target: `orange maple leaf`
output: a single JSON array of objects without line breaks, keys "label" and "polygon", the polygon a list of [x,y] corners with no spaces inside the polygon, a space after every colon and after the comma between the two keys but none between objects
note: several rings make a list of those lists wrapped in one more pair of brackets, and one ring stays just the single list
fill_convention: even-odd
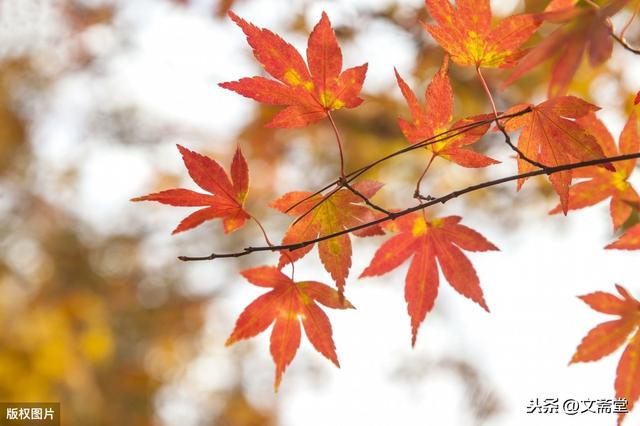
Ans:
[{"label": "orange maple leaf", "polygon": [[130,201],[155,201],[172,206],[205,207],[184,218],[172,233],[175,234],[195,227],[206,221],[222,217],[225,233],[231,232],[243,226],[246,220],[250,218],[249,214],[243,209],[243,204],[248,192],[249,182],[249,173],[246,161],[240,149],[236,150],[231,166],[231,181],[222,167],[213,159],[177,145],[190,176],[199,187],[211,194],[205,194],[182,188],[166,190],[135,198]]},{"label": "orange maple leaf", "polygon": [[634,250],[640,250],[640,224],[636,224],[627,230],[619,239],[605,247],[607,249]]},{"label": "orange maple leaf", "polygon": [[[448,130],[453,117],[453,94],[448,75],[448,56],[445,56],[442,66],[429,84],[425,93],[425,103],[424,107],[420,104],[416,96],[397,71],[395,71],[398,84],[411,112],[412,123],[399,118],[398,124],[406,138],[412,143],[423,141]],[[455,136],[427,145],[426,149],[432,152],[434,156],[439,156],[465,167],[485,167],[499,162],[463,147],[474,143],[485,134],[491,124],[487,123]],[[450,127],[455,130],[481,118],[488,118],[489,116],[460,120]]]},{"label": "orange maple leaf", "polygon": [[550,97],[557,96],[565,93],[575,74],[582,60],[583,55],[586,50],[591,67],[595,67],[605,62],[611,55],[613,44],[613,39],[610,35],[612,30],[610,17],[624,7],[628,0],[615,0],[600,8],[585,3],[583,6],[573,6],[577,2],[562,0],[551,2],[540,16],[547,21],[564,24],[548,36],[541,42],[527,52],[504,84],[510,84],[530,71],[530,70],[548,59],[555,58],[549,82],[548,92]]},{"label": "orange maple leaf", "polygon": [[455,9],[447,0],[426,0],[426,8],[438,25],[423,25],[436,41],[451,55],[451,59],[459,65],[480,67],[503,68],[515,65],[524,52],[518,49],[522,44],[528,40],[541,24],[541,20],[536,15],[524,14],[509,17],[501,21],[495,28],[491,28],[492,17],[489,0],[457,0]]},{"label": "orange maple leaf", "polygon": [[271,288],[270,291],[260,296],[245,308],[238,318],[233,331],[225,343],[226,347],[240,340],[251,338],[262,332],[275,322],[270,338],[270,352],[276,365],[275,388],[278,389],[285,369],[292,361],[300,344],[301,333],[300,326],[301,321],[307,337],[316,350],[339,367],[339,363],[333,342],[331,325],[327,316],[317,303],[333,309],[343,309],[354,308],[352,304],[327,285],[313,281],[295,282],[277,268],[264,266],[241,271],[241,274],[251,283],[257,286]]},{"label": "orange maple leaf", "polygon": [[405,280],[405,296],[412,329],[412,346],[416,341],[418,328],[434,305],[438,290],[439,274],[436,264],[437,259],[446,279],[457,292],[477,303],[487,311],[489,311],[474,267],[461,250],[476,251],[498,250],[498,248],[488,241],[479,233],[459,223],[462,219],[456,215],[427,221],[422,213],[416,212],[393,221],[388,227],[398,233],[383,244],[377,251],[369,266],[362,272],[361,277],[381,275],[394,269],[413,255]]},{"label": "orange maple leaf", "polygon": [[[604,157],[604,152],[593,136],[589,134],[579,122],[573,120],[584,116],[600,108],[573,96],[564,96],[548,100],[538,105],[517,105],[507,110],[505,114],[521,111],[527,107],[531,107],[531,113],[505,120],[504,126],[507,131],[522,129],[518,142],[518,148],[526,157],[549,167],[580,161],[585,161]],[[571,183],[573,172],[570,170],[552,174],[549,178],[554,189],[559,195],[562,209],[565,215],[569,207],[569,187]],[[523,159],[518,158],[518,173],[527,173],[536,167]],[[518,184],[518,191],[522,186],[525,179],[519,179]],[[608,164],[603,166],[614,172],[612,165]]]},{"label": "orange maple leaf", "polygon": [[[596,204],[610,197],[610,209],[614,230],[618,229],[631,216],[634,207],[640,209],[640,198],[628,180],[635,167],[637,160],[634,159],[613,163],[614,171],[599,167],[580,168],[574,171],[573,177],[591,179],[574,185],[570,188],[568,206],[569,210],[579,209]],[[592,112],[576,121],[594,136],[606,155],[610,157],[625,154],[640,152],[640,138],[638,134],[638,122],[635,111],[630,116],[620,136],[619,149],[615,144],[611,135],[603,123]],[[559,205],[549,213],[554,214],[561,211],[561,206]]]},{"label": "orange maple leaf", "polygon": [[[619,319],[602,323],[592,329],[583,339],[572,358],[570,363],[596,361],[616,350],[624,344],[628,342],[617,367],[615,385],[616,397],[625,399],[629,402],[627,407],[630,412],[640,396],[640,332],[638,328],[640,324],[640,302],[631,296],[623,286],[616,285],[617,290],[621,297],[610,293],[602,292],[596,292],[578,297],[593,309],[602,313],[619,316]],[[618,424],[621,424],[626,414],[620,413],[618,419]]]},{"label": "orange maple leaf", "polygon": [[[280,198],[272,202],[270,206],[289,215],[302,217],[289,226],[281,244],[292,244],[313,239],[338,232],[348,228],[372,221],[379,217],[379,213],[362,204],[364,200],[347,189],[343,188],[334,193],[323,196],[300,191],[287,193]],[[338,289],[342,293],[351,264],[351,242],[348,233],[319,242],[318,248],[321,261],[336,283]],[[280,256],[279,267],[284,266],[288,262],[294,262],[304,256],[312,250],[313,244],[299,249],[283,251]],[[356,190],[369,199],[381,188],[382,184],[374,181],[365,180],[352,185]],[[377,235],[383,233],[382,229],[378,226],[372,226],[353,233],[358,236]]]},{"label": "orange maple leaf", "polygon": [[267,127],[302,127],[326,117],[329,111],[344,108],[354,108],[363,102],[359,96],[367,69],[367,64],[347,69],[342,73],[342,55],[335,34],[325,12],[308,38],[307,57],[308,67],[296,49],[277,35],[266,29],[259,28],[237,16],[233,12],[229,12],[229,16],[244,32],[256,58],[263,66],[266,72],[277,80],[257,76],[218,84],[222,87],[233,91],[262,103],[288,106],[273,118]]}]

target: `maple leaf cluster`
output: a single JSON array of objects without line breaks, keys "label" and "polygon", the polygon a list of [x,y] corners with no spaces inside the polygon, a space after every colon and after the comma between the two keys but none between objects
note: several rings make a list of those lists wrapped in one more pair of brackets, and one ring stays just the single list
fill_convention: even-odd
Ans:
[{"label": "maple leaf cluster", "polygon": [[[584,208],[609,199],[614,232],[619,230],[640,207],[640,197],[629,182],[640,148],[637,112],[631,113],[617,143],[596,115],[599,107],[565,92],[585,50],[593,67],[609,58],[613,44],[610,17],[622,9],[627,1],[615,0],[602,7],[578,5],[571,0],[553,0],[542,13],[510,16],[494,25],[488,0],[457,0],[455,7],[447,1],[426,0],[426,7],[435,23],[422,25],[446,52],[441,66],[427,86],[424,105],[396,69],[396,83],[409,108],[410,119],[398,118],[398,126],[412,148],[424,148],[430,158],[416,185],[415,199],[429,202],[403,210],[385,209],[371,202],[383,184],[369,180],[357,180],[359,173],[343,175],[321,192],[292,191],[271,202],[270,207],[294,218],[277,247],[271,243],[259,221],[243,207],[249,188],[249,170],[242,152],[237,148],[228,175],[214,159],[178,146],[191,179],[208,194],[182,189],[170,189],[133,199],[201,209],[187,216],[173,232],[184,232],[212,219],[222,218],[225,233],[238,230],[251,218],[263,231],[267,245],[261,249],[280,252],[277,265],[251,268],[240,272],[251,284],[270,289],[244,308],[226,345],[255,336],[272,326],[270,349],[276,368],[276,390],[288,365],[293,361],[301,340],[300,322],[313,348],[339,367],[330,321],[320,306],[335,309],[354,308],[344,295],[351,267],[352,249],[351,233],[359,237],[388,236],[359,277],[382,276],[409,260],[404,289],[411,329],[411,343],[415,345],[419,328],[435,305],[441,274],[457,292],[489,311],[476,271],[465,252],[497,251],[497,247],[476,231],[462,224],[460,216],[430,217],[424,209],[436,201],[419,195],[420,183],[436,157],[464,167],[487,167],[499,162],[470,148],[495,124],[517,155],[517,176],[495,183],[516,180],[518,191],[530,175],[546,174],[560,202],[549,214]],[[326,118],[334,129],[342,161],[341,139],[330,112],[358,106],[368,64],[342,70],[342,52],[326,12],[309,35],[305,61],[293,46],[268,29],[260,28],[229,11],[229,17],[242,29],[256,59],[271,78],[256,76],[223,83],[219,86],[265,104],[284,106],[266,126],[285,128],[302,127]],[[595,327],[580,345],[572,362],[596,360],[618,348],[637,327],[640,303],[618,285],[622,299],[601,291],[581,298],[599,312],[620,315],[621,319]],[[515,68],[505,84],[513,82],[547,59],[555,61],[549,85],[549,99],[537,104],[517,104],[499,114],[480,68]],[[493,113],[454,120],[454,94],[448,75],[450,61],[457,65],[474,67],[493,108]],[[616,382],[617,394],[628,399],[631,407],[640,394],[639,337],[636,333],[622,356]],[[315,281],[295,281],[293,265],[317,245],[321,262],[337,288]],[[640,225],[635,225],[607,248],[640,250]],[[544,22],[559,27],[546,38],[529,49],[521,48]],[[257,250],[251,247],[243,252],[217,257],[237,257]],[[519,132],[517,147],[510,142],[509,133]],[[291,277],[282,271],[291,264]],[[558,56],[561,44],[568,52]],[[623,156],[624,160],[608,161]]]}]

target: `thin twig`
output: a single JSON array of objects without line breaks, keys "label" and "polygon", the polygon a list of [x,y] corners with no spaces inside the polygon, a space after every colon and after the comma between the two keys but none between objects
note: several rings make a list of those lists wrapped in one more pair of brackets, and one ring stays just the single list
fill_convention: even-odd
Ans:
[{"label": "thin twig", "polygon": [[348,183],[347,179],[341,179],[340,185],[348,189],[355,195],[362,199],[364,203],[373,209],[378,211],[387,215],[392,215],[392,213],[385,209],[377,205],[370,201],[371,200]]},{"label": "thin twig", "polygon": [[[345,175],[349,183],[353,181],[358,177],[374,167],[394,157],[440,142],[450,139],[478,127],[494,122],[494,118],[490,119],[482,120],[463,125],[443,132],[396,151],[381,158],[373,162],[359,168]],[[287,208],[283,213],[288,213],[289,211],[315,196],[320,194],[326,190],[340,183],[340,179],[336,179],[322,188],[295,203]],[[531,107],[510,114],[504,114],[500,115],[499,119],[509,119],[524,115],[531,112]]]},{"label": "thin twig", "polygon": [[[345,175],[345,180],[348,184],[353,181],[366,172],[377,165],[394,157],[411,151],[453,138],[474,128],[493,122],[493,119],[475,122],[452,129],[446,131],[396,151]],[[331,183],[326,185],[321,189],[303,198],[287,208],[283,213],[287,213],[304,202],[320,194],[326,190],[336,185],[339,185],[337,189],[341,186],[342,178],[339,178]],[[326,195],[325,198],[315,205],[308,211],[303,214],[298,220],[305,216],[325,201],[329,197],[338,191],[334,190]],[[511,118],[528,113],[531,109],[527,109],[514,114],[500,117],[502,118]]]},{"label": "thin twig", "polygon": [[181,256],[177,258],[183,261],[194,261],[211,260],[219,258],[238,258],[255,252],[266,251],[296,250],[313,244],[383,223],[390,220],[418,211],[439,203],[443,204],[462,195],[498,185],[509,182],[541,175],[548,175],[569,170],[640,158],[640,152],[635,153],[603,158],[551,167],[487,181],[458,190],[424,203],[394,213],[393,217],[387,216],[349,228],[308,240],[296,243],[271,246],[264,246],[246,247],[241,252],[227,253],[213,253],[209,255],[199,257]]},{"label": "thin twig", "polygon": [[290,225],[292,226],[296,224],[321,205],[329,200],[334,194],[338,192],[341,188],[340,186],[339,186],[334,189],[331,190],[327,195],[323,196],[320,200],[304,213],[294,220],[294,222]]},{"label": "thin twig", "polygon": [[[355,171],[348,174],[343,178],[342,177],[337,179],[338,186],[332,190],[304,213],[297,218],[291,225],[292,226],[296,224],[321,205],[327,201],[343,186],[341,182],[349,183],[353,181],[370,169],[379,164],[387,160],[403,153],[409,152],[419,148],[424,147],[453,138],[472,129],[494,121],[493,119],[490,120],[484,120],[473,123],[448,130],[432,137],[383,157]],[[285,212],[289,212],[290,210],[318,194],[318,192],[308,196],[288,208]],[[500,117],[503,118],[512,118],[513,116],[522,115],[529,112],[530,107],[513,115]],[[330,187],[333,185],[328,185],[325,187]]]},{"label": "thin twig", "polygon": [[337,179],[331,183],[326,185],[322,188],[311,194],[305,197],[301,200],[288,207],[283,213],[287,213],[304,202],[316,196],[321,194],[326,190],[336,185],[340,182],[340,179]]},{"label": "thin twig", "polygon": [[518,154],[519,158],[523,160],[536,167],[543,169],[547,169],[547,166],[527,157],[518,147],[513,144],[510,137],[502,124],[499,119],[498,113],[492,95],[486,82],[481,72],[480,67],[476,67],[476,71],[483,88],[490,102],[494,115],[495,122],[497,127],[501,132],[505,139],[505,143],[514,151]]},{"label": "thin twig", "polygon": [[[335,136],[340,152],[341,167],[340,170],[340,176],[338,180],[338,188],[344,187],[351,191],[352,193],[360,198],[370,207],[385,214],[390,215],[388,211],[381,207],[371,202],[368,197],[361,193],[352,186],[350,185],[345,176],[344,167],[344,162],[342,146],[343,145],[341,137],[338,128],[329,111],[327,111],[327,115],[329,119],[334,132]],[[331,193],[331,195],[335,194],[336,191]],[[309,213],[310,212],[306,212],[305,215]],[[325,199],[329,197],[328,195]],[[309,210],[312,211],[313,209]]]},{"label": "thin twig", "polygon": [[529,158],[516,146],[512,142],[510,136],[507,132],[503,125],[498,121],[496,121],[496,125],[503,135],[506,144],[514,151],[518,154],[519,158],[525,161],[534,166],[544,170],[548,169],[549,167],[541,163],[536,161]]},{"label": "thin twig", "polygon": [[[482,120],[451,129],[433,136],[424,140],[408,146],[385,156],[348,174],[346,176],[350,182],[377,165],[397,156],[450,139],[465,133],[470,130],[484,125],[493,122],[494,118],[489,120]],[[511,118],[529,113],[531,109],[529,109],[517,112],[518,113],[503,116],[500,118]]]},{"label": "thin twig", "polygon": [[620,37],[612,32],[611,35],[622,47],[631,52],[635,54],[640,54],[640,48],[636,48],[631,46],[623,37]]}]

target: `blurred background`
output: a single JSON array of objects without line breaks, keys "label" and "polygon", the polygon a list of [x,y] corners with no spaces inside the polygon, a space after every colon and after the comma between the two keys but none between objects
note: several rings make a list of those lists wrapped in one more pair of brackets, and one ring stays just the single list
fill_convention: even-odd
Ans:
[{"label": "blurred background", "polygon": [[[219,88],[216,83],[261,73],[240,30],[224,16],[229,8],[255,24],[275,30],[303,51],[308,33],[326,9],[342,44],[345,67],[369,62],[362,107],[334,114],[345,140],[348,171],[406,145],[395,119],[409,114],[392,77],[394,65],[417,93],[421,94],[442,61],[442,51],[418,24],[429,19],[421,0],[291,0],[0,0],[0,374],[0,401],[61,401],[64,425],[515,425],[614,425],[614,415],[526,414],[530,400],[537,398],[611,399],[619,352],[598,363],[565,366],[583,335],[603,318],[574,297],[621,283],[639,298],[638,253],[606,252],[601,248],[613,239],[606,203],[565,217],[545,215],[558,201],[544,180],[532,180],[519,195],[510,184],[455,200],[430,215],[457,214],[501,248],[502,252],[471,255],[492,313],[487,314],[442,283],[435,309],[423,324],[415,350],[410,348],[410,329],[402,291],[407,265],[378,279],[356,280],[383,239],[358,239],[346,294],[359,310],[330,313],[342,369],[336,369],[304,341],[277,394],[273,392],[274,367],[268,352],[268,333],[230,348],[223,347],[239,312],[261,292],[238,276],[238,269],[276,262],[273,253],[202,263],[180,263],[175,257],[233,250],[262,241],[258,231],[250,226],[227,237],[217,221],[171,238],[170,232],[189,210],[127,201],[133,197],[176,186],[193,188],[174,144],[178,143],[207,154],[227,166],[238,143],[248,157],[252,181],[248,207],[278,240],[289,218],[264,206],[287,190],[313,190],[336,177],[338,161],[331,129],[325,121],[301,130],[273,130],[262,127],[276,111]],[[612,60],[595,70],[583,65],[569,91],[603,107],[600,116],[617,139],[639,85],[640,58],[615,45]],[[488,134],[477,148],[505,163],[480,172],[436,161],[424,184],[425,192],[437,195],[486,179],[514,173],[512,154],[498,138]],[[368,176],[386,183],[376,201],[392,208],[412,205],[413,184],[427,160],[423,152],[413,152],[373,170]],[[497,89],[505,71],[486,72],[500,108],[545,99],[548,63],[505,91]],[[490,111],[473,71],[453,65],[450,71],[456,99],[456,118]],[[495,17],[543,9],[546,1],[502,1],[492,1]],[[330,282],[313,251],[296,268],[300,277]],[[626,32],[629,42],[639,44],[640,24]],[[613,17],[617,29],[629,18],[631,8]],[[637,412],[625,424],[639,422]]]}]

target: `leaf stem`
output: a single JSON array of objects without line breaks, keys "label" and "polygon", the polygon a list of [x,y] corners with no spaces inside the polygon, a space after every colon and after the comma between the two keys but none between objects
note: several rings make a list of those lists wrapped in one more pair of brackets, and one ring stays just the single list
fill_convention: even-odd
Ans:
[{"label": "leaf stem", "polygon": [[414,193],[414,198],[429,201],[434,198],[429,195],[429,196],[425,197],[421,195],[420,187],[422,181],[426,175],[431,165],[436,157],[436,156],[433,152],[426,166],[418,180],[416,184],[416,187]]},{"label": "leaf stem", "polygon": [[335,122],[330,112],[331,111],[327,111],[327,117],[328,117],[335,135],[339,151],[340,159],[340,176],[343,180],[345,178],[344,159],[343,149],[343,145],[341,137]]},{"label": "leaf stem", "polygon": [[[266,243],[268,247],[273,247],[274,245],[270,240],[266,231],[264,227],[260,221],[253,215],[249,214],[250,218],[254,221],[259,228],[262,233]],[[294,281],[295,268],[294,263],[290,255],[285,251],[281,251],[282,254],[288,258],[290,264],[292,269],[291,274],[291,280]]]},{"label": "leaf stem", "polygon": [[494,100],[486,81],[483,76],[479,66],[477,67],[476,68],[476,72],[478,76],[484,90],[490,102],[494,116],[497,124],[498,122],[498,114]]},{"label": "leaf stem", "polygon": [[259,220],[254,216],[250,214],[249,215],[259,228],[262,233],[266,243],[269,246],[273,246],[273,245],[268,236],[265,229]]}]

